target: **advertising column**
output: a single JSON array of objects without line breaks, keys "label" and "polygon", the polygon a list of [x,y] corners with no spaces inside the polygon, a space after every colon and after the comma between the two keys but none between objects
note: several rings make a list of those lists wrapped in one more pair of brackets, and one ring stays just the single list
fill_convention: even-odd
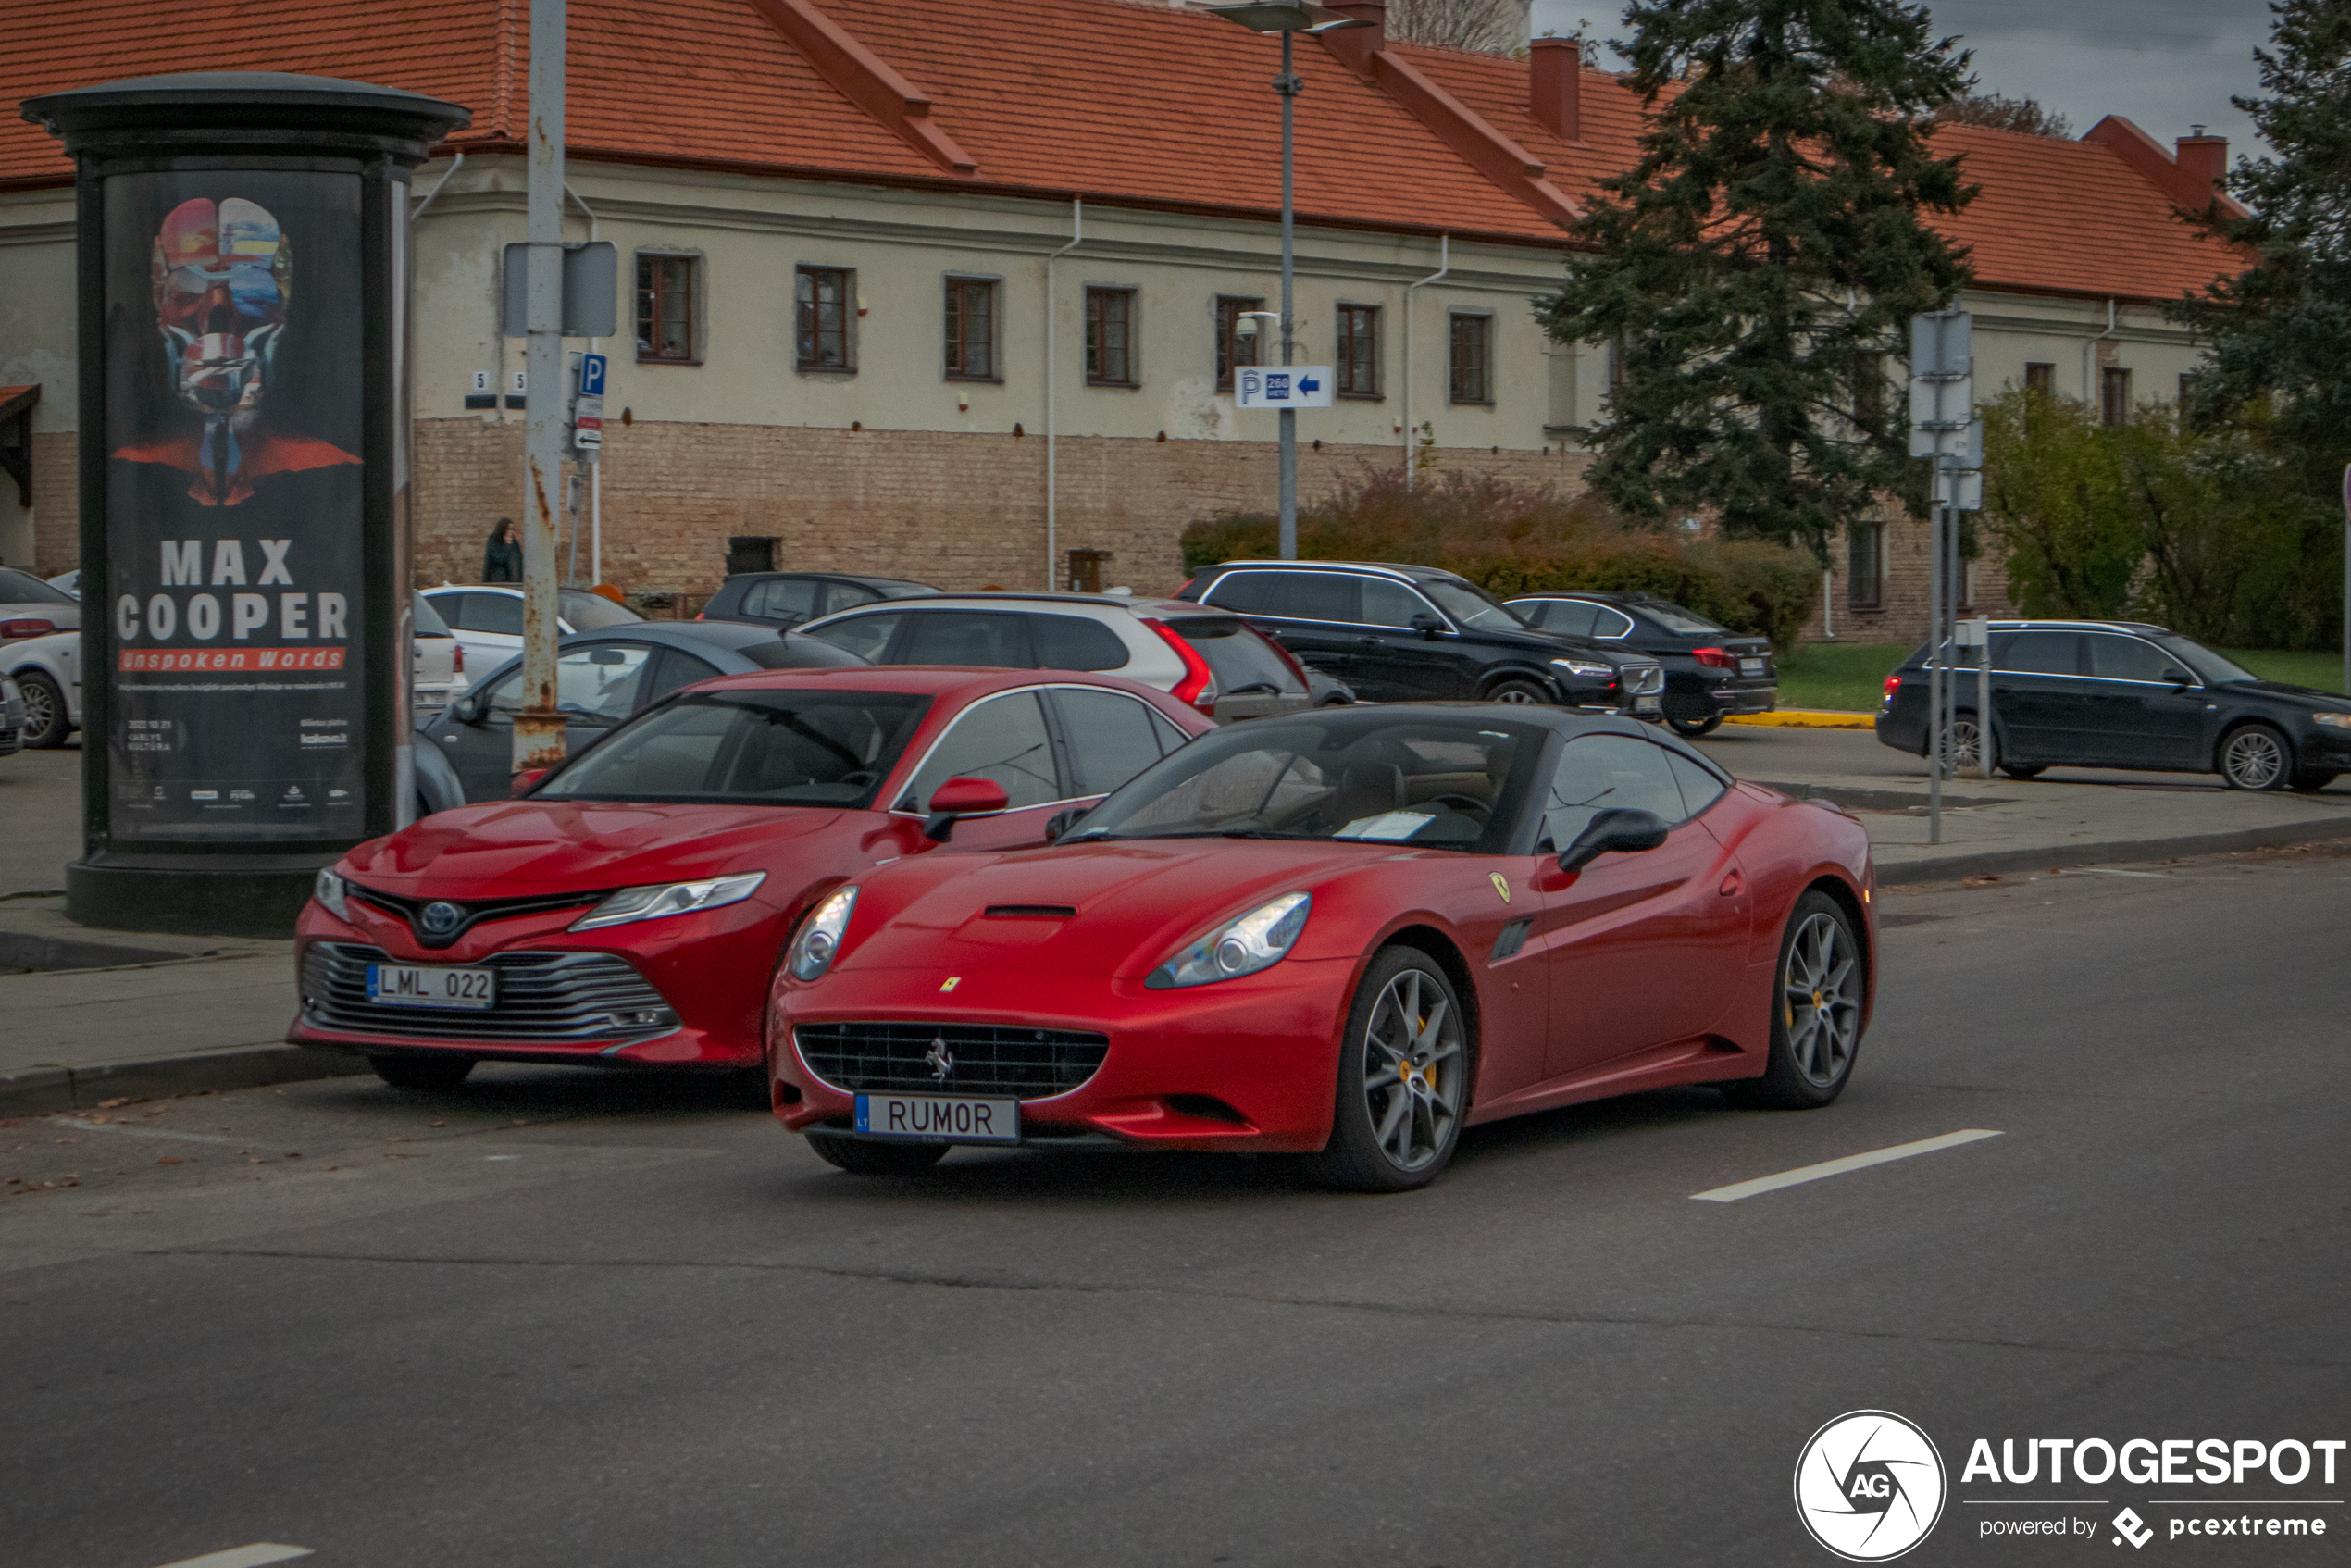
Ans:
[{"label": "advertising column", "polygon": [[95,927],[233,934],[288,933],[317,870],[351,845],[392,829],[405,784],[411,604],[406,579],[403,261],[408,169],[468,117],[454,105],[364,84],[275,74],[210,73],[110,83],[28,102],[24,113],[63,138],[79,163],[85,721],[85,856],[68,869],[68,914]]}]

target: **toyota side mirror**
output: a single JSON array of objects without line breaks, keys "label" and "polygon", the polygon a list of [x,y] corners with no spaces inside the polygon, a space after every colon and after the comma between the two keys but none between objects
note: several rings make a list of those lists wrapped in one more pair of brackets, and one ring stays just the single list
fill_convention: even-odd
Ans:
[{"label": "toyota side mirror", "polygon": [[1645,810],[1619,808],[1598,812],[1559,857],[1560,870],[1575,873],[1605,852],[1644,852],[1663,845],[1670,831],[1659,815]]},{"label": "toyota side mirror", "polygon": [[1008,809],[1009,796],[1002,784],[975,777],[958,777],[943,781],[934,791],[928,806],[929,815],[922,830],[925,838],[934,842],[947,842],[957,820],[964,816],[999,813]]},{"label": "toyota side mirror", "polygon": [[1412,628],[1418,631],[1427,640],[1436,641],[1446,628],[1445,623],[1437,616],[1424,612],[1412,616],[1409,624]]},{"label": "toyota side mirror", "polygon": [[521,770],[511,778],[509,789],[510,798],[519,799],[529,794],[547,775],[552,769],[542,767]]}]

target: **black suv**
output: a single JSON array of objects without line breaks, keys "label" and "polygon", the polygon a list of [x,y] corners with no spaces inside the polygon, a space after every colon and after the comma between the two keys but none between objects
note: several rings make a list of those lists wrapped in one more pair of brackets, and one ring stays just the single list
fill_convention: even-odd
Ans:
[{"label": "black suv", "polygon": [[1554,591],[1513,598],[1507,604],[1530,624],[1542,629],[1622,647],[1656,658],[1665,670],[1664,719],[1677,733],[1693,737],[1711,733],[1727,715],[1771,712],[1777,705],[1776,666],[1768,639],[1738,636],[1703,616],[1645,593]]},{"label": "black suv", "polygon": [[[1991,623],[1991,765],[2016,778],[2029,778],[2054,765],[2219,773],[2231,789],[2320,790],[2351,766],[2351,698],[2259,678],[2220,655],[2161,627],[2133,622],[2017,620]],[[1888,678],[1875,731],[1885,745],[1923,756],[1927,751],[1929,677],[1923,645]],[[1951,738],[1959,765],[1973,765],[1978,741],[1978,650],[1961,648],[1956,674],[1959,714]]]},{"label": "black suv", "polygon": [[1228,562],[1199,571],[1176,597],[1237,612],[1273,637],[1304,664],[1344,682],[1364,701],[1486,700],[1598,709],[1657,719],[1664,673],[1655,659],[1535,629],[1490,595],[1455,574],[1426,566],[1278,560]]},{"label": "black suv", "polygon": [[832,614],[884,600],[936,595],[940,590],[910,580],[847,574],[802,572],[760,572],[730,575],[704,606],[698,619],[744,622],[787,628]]}]

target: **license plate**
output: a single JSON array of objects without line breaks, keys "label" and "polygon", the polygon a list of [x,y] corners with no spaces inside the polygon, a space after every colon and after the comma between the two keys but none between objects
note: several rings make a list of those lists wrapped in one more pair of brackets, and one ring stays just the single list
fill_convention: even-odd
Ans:
[{"label": "license plate", "polygon": [[855,1131],[868,1136],[961,1143],[1017,1143],[1019,1139],[1019,1101],[1014,1098],[975,1098],[914,1094],[859,1093],[855,1098]]},{"label": "license plate", "polygon": [[1661,711],[1661,698],[1653,695],[1648,695],[1636,698],[1635,710],[1636,714],[1653,714]]},{"label": "license plate", "polygon": [[495,973],[492,969],[409,965],[370,964],[367,970],[367,999],[373,1004],[423,1008],[483,1011],[494,1008],[496,997]]},{"label": "license plate", "polygon": [[1742,657],[1739,662],[1740,673],[1744,675],[1761,675],[1764,670],[1764,660],[1760,657]]}]

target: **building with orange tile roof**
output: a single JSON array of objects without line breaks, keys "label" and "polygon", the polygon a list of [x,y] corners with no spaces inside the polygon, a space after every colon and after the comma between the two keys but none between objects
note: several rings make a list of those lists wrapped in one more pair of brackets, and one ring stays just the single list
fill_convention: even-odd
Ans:
[{"label": "building with orange tile roof", "polygon": [[[600,483],[604,577],[632,590],[707,593],[730,559],[914,575],[951,588],[1058,579],[1068,550],[1109,551],[1108,580],[1160,591],[1180,579],[1176,537],[1197,516],[1272,504],[1272,417],[1233,407],[1231,315],[1275,297],[1278,119],[1274,43],[1166,0],[571,0],[566,116],[573,234],[617,243],[638,344],[614,343]],[[1530,309],[1560,279],[1566,221],[1635,151],[1643,106],[1557,39],[1512,58],[1389,44],[1371,27],[1300,43],[1298,173],[1300,358],[1339,372],[1337,405],[1301,417],[1301,484],[1308,496],[1419,450],[1422,462],[1574,486],[1609,385],[1606,352],[1549,342]],[[416,175],[416,504],[422,570],[462,579],[490,519],[519,512],[521,343],[500,333],[500,255],[522,235],[529,0],[21,0],[0,81],[12,101],[99,81],[194,68],[292,70],[378,82],[464,103],[474,120]],[[2076,143],[1957,126],[1937,132],[1984,192],[1947,230],[1972,255],[1980,389],[2037,378],[2066,396],[2171,396],[2196,353],[2158,308],[2230,264],[2178,216],[2220,170],[2224,143],[2189,138],[2173,153],[2114,118]],[[61,571],[74,557],[71,166],[40,126],[0,122],[0,239],[14,288],[0,314],[0,380],[45,389],[31,415],[31,507],[0,485],[0,561]],[[1907,524],[1869,543],[1878,580],[1839,589],[1835,617],[1898,620]],[[1379,22],[1377,0],[1337,0],[1337,7]]]}]

